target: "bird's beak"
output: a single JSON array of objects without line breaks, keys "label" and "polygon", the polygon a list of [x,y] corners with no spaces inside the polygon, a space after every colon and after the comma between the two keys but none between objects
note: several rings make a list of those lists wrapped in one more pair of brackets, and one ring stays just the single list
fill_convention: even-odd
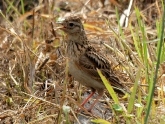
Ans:
[{"label": "bird's beak", "polygon": [[64,27],[63,23],[56,23],[61,25],[58,27],[57,28],[57,29],[64,30],[65,27]]},{"label": "bird's beak", "polygon": [[57,27],[56,30],[58,29],[63,30],[64,30],[64,26],[59,26],[61,27]]}]

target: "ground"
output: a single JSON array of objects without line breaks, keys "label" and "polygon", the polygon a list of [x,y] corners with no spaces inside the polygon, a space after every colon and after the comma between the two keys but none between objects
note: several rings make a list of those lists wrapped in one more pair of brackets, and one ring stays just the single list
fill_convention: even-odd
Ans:
[{"label": "ground", "polygon": [[[47,123],[50,124],[72,124],[84,124],[99,123],[103,124],[107,123],[144,123],[148,103],[147,99],[150,95],[149,90],[155,76],[156,65],[158,58],[158,52],[160,48],[161,28],[162,30],[163,3],[159,0],[141,0],[143,1],[134,0],[131,5],[131,1],[123,0],[65,0],[51,1],[31,0],[27,1],[23,0],[11,0],[13,1],[3,0],[0,3],[1,14],[0,15],[0,93],[0,124],[34,124],[32,123],[41,124]],[[57,22],[70,15],[76,15],[81,17],[89,40],[94,47],[110,61],[113,70],[123,83],[131,92],[135,91],[135,94],[131,93],[132,97],[130,95],[122,96],[118,95],[119,105],[114,102],[113,96],[106,90],[104,95],[99,101],[91,113],[79,109],[82,101],[91,93],[91,89],[80,84],[67,72],[67,58],[65,54],[66,47],[65,34],[57,28],[60,26]],[[161,124],[165,123],[164,108],[164,94],[165,66],[164,47],[162,47],[157,81],[153,97],[151,110],[148,123],[153,124]],[[97,92],[85,106],[86,110],[92,103],[97,95]],[[128,15],[124,13],[130,4],[130,8]],[[127,19],[121,20],[126,15]]]}]

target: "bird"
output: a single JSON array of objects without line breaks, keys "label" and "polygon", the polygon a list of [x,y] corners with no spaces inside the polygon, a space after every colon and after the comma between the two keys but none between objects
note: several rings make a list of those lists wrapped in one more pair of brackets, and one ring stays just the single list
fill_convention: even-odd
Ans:
[{"label": "bird", "polygon": [[120,82],[119,78],[115,75],[113,71],[110,63],[106,57],[100,53],[93,47],[88,39],[82,22],[80,17],[78,16],[69,16],[64,19],[64,20],[60,22],[61,26],[60,29],[67,35],[65,40],[66,40],[67,47],[66,52],[68,59],[68,69],[69,73],[73,76],[75,80],[84,85],[91,88],[92,93],[82,102],[81,107],[82,105],[83,108],[86,103],[95,93],[97,90],[98,95],[96,99],[92,104],[88,110],[88,112],[92,110],[94,106],[103,95],[105,87],[97,71],[98,68],[102,73],[104,77],[105,76],[111,84],[112,86],[120,89],[124,89],[124,85]]}]

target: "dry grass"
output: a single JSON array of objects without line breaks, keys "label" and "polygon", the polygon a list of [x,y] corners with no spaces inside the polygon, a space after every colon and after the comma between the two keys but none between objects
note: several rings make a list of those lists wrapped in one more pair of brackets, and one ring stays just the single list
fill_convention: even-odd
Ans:
[{"label": "dry grass", "polygon": [[[8,124],[12,123],[19,124],[35,124],[46,123],[50,124],[77,123],[82,123],[86,121],[90,123],[89,119],[103,118],[102,123],[144,123],[145,112],[146,108],[148,92],[148,88],[152,82],[154,75],[158,48],[157,48],[160,35],[159,28],[163,12],[161,1],[144,0],[143,3],[134,0],[129,18],[129,23],[127,27],[119,27],[118,19],[129,4],[127,1],[120,2],[115,0],[106,0],[105,4],[98,0],[96,5],[94,0],[88,2],[77,0],[66,0],[55,2],[40,1],[39,3],[30,0],[26,4],[22,0],[11,2],[8,0],[2,0],[2,8],[0,19],[0,92],[0,124]],[[108,101],[109,95],[106,91],[103,99],[96,107],[101,108],[104,106],[101,112],[101,117],[99,111],[93,110],[93,115],[87,112],[81,113],[77,111],[84,95],[85,98],[88,93],[89,88],[83,87],[70,76],[67,71],[67,59],[65,55],[66,44],[64,40],[65,36],[62,31],[58,30],[58,26],[55,22],[60,19],[72,14],[81,16],[89,39],[93,45],[111,61],[114,71],[126,86],[131,89],[135,88],[134,84],[138,84],[138,90],[135,91],[137,98],[131,103],[129,97],[119,99],[125,109],[120,112],[116,111],[113,100]],[[163,50],[159,72],[149,122],[151,124],[157,124],[164,123],[164,81],[165,59]],[[132,109],[126,105],[133,105]],[[139,8],[139,16],[136,8]],[[118,10],[114,8],[118,6]],[[99,121],[95,119],[95,123]],[[103,122],[106,120],[110,122]]]}]

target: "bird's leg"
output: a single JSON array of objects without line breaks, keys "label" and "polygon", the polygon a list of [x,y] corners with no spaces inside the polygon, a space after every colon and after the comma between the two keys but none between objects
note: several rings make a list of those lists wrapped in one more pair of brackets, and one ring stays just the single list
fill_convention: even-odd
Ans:
[{"label": "bird's leg", "polygon": [[93,96],[96,91],[97,90],[92,89],[92,93],[82,102],[81,106],[83,107],[89,99]]},{"label": "bird's leg", "polygon": [[88,110],[90,113],[91,111],[92,110],[94,106],[103,95],[104,91],[103,89],[99,90],[98,89],[98,94],[99,94],[94,102],[90,107]]}]

